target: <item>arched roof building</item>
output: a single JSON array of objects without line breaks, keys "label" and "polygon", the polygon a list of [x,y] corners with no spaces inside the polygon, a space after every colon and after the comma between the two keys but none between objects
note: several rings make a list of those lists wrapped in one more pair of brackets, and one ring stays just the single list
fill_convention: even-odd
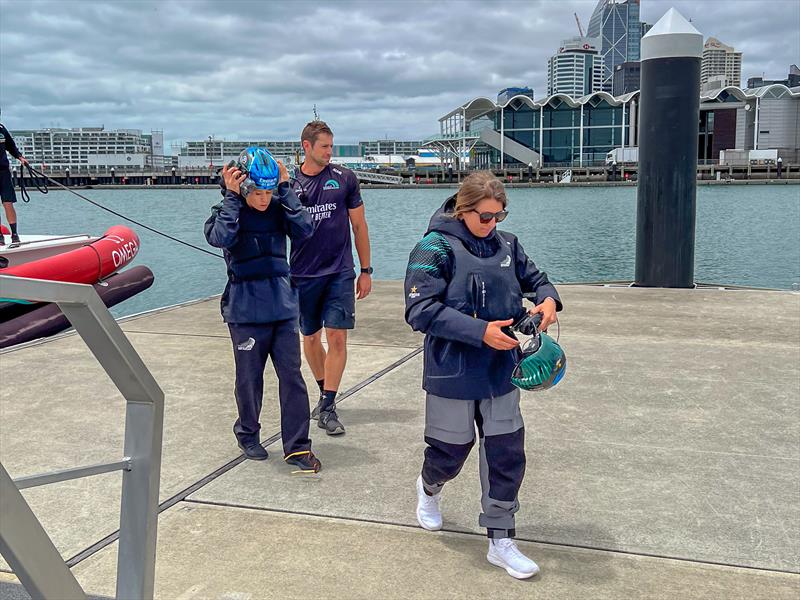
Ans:
[{"label": "arched roof building", "polygon": [[[603,163],[611,149],[638,146],[638,118],[639,90],[615,97],[603,90],[578,98],[560,93],[536,99],[526,95],[517,95],[498,103],[487,97],[473,98],[440,118],[440,134],[425,141],[425,145],[438,151],[444,163],[457,167],[467,162],[488,167],[529,165],[586,166]],[[720,150],[777,148],[786,159],[796,163],[800,157],[800,89],[774,84],[755,89],[727,87],[702,94],[698,146],[698,161],[718,161]]]}]

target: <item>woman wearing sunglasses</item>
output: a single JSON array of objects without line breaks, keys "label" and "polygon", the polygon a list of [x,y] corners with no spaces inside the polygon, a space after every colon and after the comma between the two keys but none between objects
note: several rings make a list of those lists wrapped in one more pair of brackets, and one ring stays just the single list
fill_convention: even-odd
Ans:
[{"label": "woman wearing sunglasses", "polygon": [[431,218],[426,234],[411,252],[405,279],[406,319],[413,329],[425,333],[423,389],[427,392],[424,459],[417,485],[417,520],[424,529],[439,530],[442,526],[440,503],[443,485],[458,475],[473,445],[478,426],[482,496],[479,524],[487,529],[489,539],[488,562],[505,569],[513,577],[525,579],[540,571],[536,563],[521,553],[514,542],[518,492],[525,472],[524,427],[519,405],[520,392],[510,381],[517,360],[519,343],[511,332],[512,325],[527,315],[523,305],[523,294],[534,294],[536,305],[529,314],[542,313],[542,331],[556,320],[556,312],[562,308],[558,294],[545,273],[538,270],[513,234],[495,229],[508,216],[506,195],[502,183],[489,172],[477,172],[467,177],[456,195],[447,199]]}]

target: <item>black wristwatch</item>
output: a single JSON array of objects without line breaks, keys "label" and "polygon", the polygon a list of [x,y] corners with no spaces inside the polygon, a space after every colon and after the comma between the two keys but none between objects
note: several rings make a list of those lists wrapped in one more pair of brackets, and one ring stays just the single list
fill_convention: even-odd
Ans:
[{"label": "black wristwatch", "polygon": [[374,271],[373,267],[369,266],[371,267],[363,268],[361,268],[360,271],[363,274],[367,274],[372,275]]}]

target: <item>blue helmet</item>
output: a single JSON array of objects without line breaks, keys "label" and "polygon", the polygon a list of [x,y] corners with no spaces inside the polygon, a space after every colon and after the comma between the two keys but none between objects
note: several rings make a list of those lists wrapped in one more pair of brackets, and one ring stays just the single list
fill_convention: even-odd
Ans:
[{"label": "blue helmet", "polygon": [[247,179],[240,185],[241,195],[246,196],[255,189],[272,190],[278,186],[280,175],[278,164],[269,151],[262,147],[251,146],[241,153],[238,159],[238,167],[247,175]]}]

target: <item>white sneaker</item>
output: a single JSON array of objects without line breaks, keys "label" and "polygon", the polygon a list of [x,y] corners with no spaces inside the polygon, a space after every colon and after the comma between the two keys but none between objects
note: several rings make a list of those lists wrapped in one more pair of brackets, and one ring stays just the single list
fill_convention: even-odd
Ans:
[{"label": "white sneaker", "polygon": [[417,478],[416,487],[418,498],[416,513],[418,522],[423,529],[434,531],[442,529],[442,518],[440,506],[441,492],[435,495],[430,496],[425,492],[421,475]]},{"label": "white sneaker", "polygon": [[489,550],[487,555],[487,559],[491,564],[505,569],[510,576],[519,579],[527,579],[539,573],[539,568],[537,564],[523,554],[518,548],[513,539],[509,538],[489,539]]}]

